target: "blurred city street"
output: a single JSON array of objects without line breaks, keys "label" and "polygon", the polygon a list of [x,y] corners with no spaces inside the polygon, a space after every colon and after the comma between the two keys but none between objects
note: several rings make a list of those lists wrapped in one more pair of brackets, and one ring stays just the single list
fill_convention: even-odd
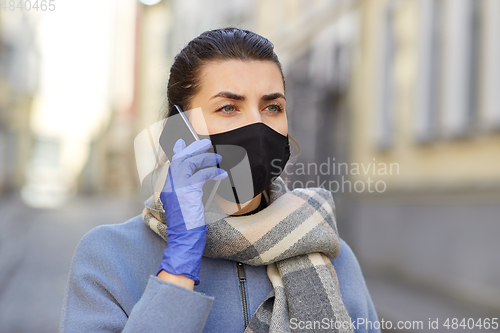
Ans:
[{"label": "blurred city street", "polygon": [[64,206],[56,210],[42,210],[28,207],[18,198],[14,196],[7,197],[3,196],[0,201],[0,332],[5,333],[28,332],[46,333],[57,332],[72,256],[79,241],[84,234],[98,225],[121,223],[142,212],[142,204],[139,200],[81,196],[75,197]]},{"label": "blurred city street", "polygon": [[[500,318],[500,96],[500,0],[264,0],[90,0],[58,2],[53,11],[9,6],[0,11],[0,333],[57,331],[72,256],[80,238],[97,225],[122,223],[142,212],[144,199],[152,194],[153,167],[158,163],[159,135],[167,112],[169,72],[177,53],[191,40],[206,30],[232,26],[256,32],[272,42],[285,79],[287,130],[301,145],[282,174],[289,188],[322,187],[332,192],[339,233],[356,254],[380,318],[393,321],[423,321],[422,329],[404,329],[399,332],[454,332],[442,326],[446,318],[462,320]],[[467,332],[494,332],[500,329],[473,327]],[[430,328],[428,323],[438,317],[440,328]]]}]

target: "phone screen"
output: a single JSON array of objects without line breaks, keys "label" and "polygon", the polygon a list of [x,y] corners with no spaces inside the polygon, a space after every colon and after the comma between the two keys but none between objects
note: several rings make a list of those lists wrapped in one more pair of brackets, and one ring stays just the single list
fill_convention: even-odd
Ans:
[{"label": "phone screen", "polygon": [[185,115],[181,109],[176,105],[172,109],[167,119],[166,123],[159,139],[160,145],[169,160],[171,160],[173,154],[173,148],[178,139],[182,138],[188,147],[192,143],[197,140],[196,134],[189,123]]},{"label": "phone screen", "polygon": [[[171,160],[174,154],[173,148],[178,139],[182,138],[186,144],[186,147],[195,141],[199,140],[197,133],[194,131],[185,114],[179,106],[175,105],[168,116],[164,127],[159,139],[160,145],[169,160]],[[220,182],[221,181],[209,180],[205,182],[203,189],[203,197],[202,201],[206,208],[209,206]],[[213,146],[206,152],[214,152]]]}]

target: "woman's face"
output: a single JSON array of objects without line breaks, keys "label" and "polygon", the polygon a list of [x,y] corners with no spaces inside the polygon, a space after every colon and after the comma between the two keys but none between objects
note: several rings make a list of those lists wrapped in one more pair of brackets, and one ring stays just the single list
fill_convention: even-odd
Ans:
[{"label": "woman's face", "polygon": [[281,134],[286,136],[288,132],[287,118],[285,110],[285,101],[283,81],[279,67],[273,61],[255,61],[227,60],[225,61],[210,61],[202,66],[199,79],[200,89],[191,102],[190,109],[201,108],[208,133],[199,126],[200,117],[194,113],[190,120],[198,134],[215,134],[228,131],[257,122],[262,122]]}]

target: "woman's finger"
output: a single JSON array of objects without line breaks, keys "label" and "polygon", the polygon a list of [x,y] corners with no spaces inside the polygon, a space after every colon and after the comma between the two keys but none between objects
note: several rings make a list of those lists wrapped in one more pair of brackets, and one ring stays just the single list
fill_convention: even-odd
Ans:
[{"label": "woman's finger", "polygon": [[221,155],[214,153],[202,153],[197,155],[189,157],[184,160],[180,166],[186,173],[189,172],[191,176],[196,169],[212,166],[219,164],[222,159]]},{"label": "woman's finger", "polygon": [[186,146],[185,141],[181,138],[179,139],[178,139],[173,148],[173,153],[176,154],[180,153]]},{"label": "woman's finger", "polygon": [[226,178],[228,175],[226,171],[222,169],[215,167],[212,167],[208,168],[202,169],[196,172],[189,180],[189,182],[191,185],[200,183],[204,184],[207,180],[211,179],[216,180],[220,180]]},{"label": "woman's finger", "polygon": [[[181,162],[187,158],[207,151],[211,145],[211,141],[208,139],[201,139],[203,140],[195,141],[186,147],[175,153],[171,161],[178,160]],[[176,144],[177,146],[177,143],[182,139],[179,139]],[[174,150],[175,152],[175,148],[174,146]]]}]

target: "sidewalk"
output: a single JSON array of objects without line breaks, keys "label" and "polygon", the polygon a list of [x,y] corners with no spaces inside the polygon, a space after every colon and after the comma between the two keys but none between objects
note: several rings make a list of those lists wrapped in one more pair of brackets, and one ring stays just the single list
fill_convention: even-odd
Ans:
[{"label": "sidewalk", "polygon": [[[500,332],[500,329],[487,329],[476,327],[463,329],[463,327],[458,326],[455,330],[451,327],[453,318],[458,318],[458,325],[464,318],[466,326],[469,318],[473,318],[475,323],[480,319],[497,317],[500,322],[500,314],[490,313],[492,312],[485,313],[468,309],[451,301],[422,289],[418,289],[413,286],[370,276],[364,276],[377,312],[379,320],[392,321],[393,329],[383,331],[386,332],[424,333],[455,332],[484,333]],[[408,328],[399,330],[394,328],[399,321],[406,322]],[[436,328],[429,327],[429,323],[435,322],[438,320]],[[449,317],[449,328],[443,325]],[[420,321],[423,325],[416,329]],[[472,319],[470,323],[472,327]]]},{"label": "sidewalk", "polygon": [[98,197],[77,197],[59,210],[45,210],[35,209],[25,206],[18,197],[0,197],[0,333],[33,332],[42,333],[57,332],[70,265],[75,248],[83,235],[98,225],[122,223],[132,217],[141,213],[143,206],[139,199],[117,199]]}]

